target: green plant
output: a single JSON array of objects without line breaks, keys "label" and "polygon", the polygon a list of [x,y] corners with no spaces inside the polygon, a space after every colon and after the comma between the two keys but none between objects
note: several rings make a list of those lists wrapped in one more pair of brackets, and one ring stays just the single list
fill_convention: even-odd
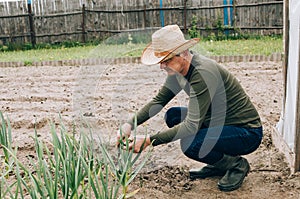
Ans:
[{"label": "green plant", "polygon": [[197,23],[198,21],[196,16],[194,15],[193,15],[191,24],[191,28],[188,29],[188,33],[191,39],[192,38],[198,38],[200,37],[200,33],[197,29]]},{"label": "green plant", "polygon": [[6,121],[1,111],[0,112],[1,127],[0,132],[0,149],[2,148],[3,153],[3,157],[0,152],[0,163],[1,161],[0,168],[0,198],[6,198],[6,195],[9,194],[11,199],[12,197],[13,199],[13,194],[12,189],[15,184],[13,183],[9,184],[7,181],[11,172],[13,171],[13,167],[15,164],[14,159],[13,161],[12,155],[14,155],[18,152],[16,147],[14,151],[12,145],[12,136],[11,127],[10,123],[8,119]]},{"label": "green plant", "polygon": [[[144,166],[150,155],[150,149],[147,153],[143,160],[139,163],[138,167],[134,168],[134,166],[137,162],[138,161],[141,154],[141,150],[137,155],[134,155],[133,151],[129,149],[129,143],[132,142],[127,138],[126,137],[125,142],[121,141],[119,147],[119,151],[117,159],[117,162],[114,162],[113,159],[104,147],[101,148],[106,159],[105,162],[109,162],[110,168],[112,168],[113,174],[115,178],[120,184],[122,188],[122,194],[119,198],[127,198],[131,197],[136,194],[139,190],[139,189],[133,191],[129,193],[128,192],[128,186]],[[137,121],[135,118],[134,138],[136,134],[136,125],[137,127],[136,121]],[[132,141],[134,147],[136,139],[133,139]],[[120,131],[120,137],[124,137],[122,135],[122,131]],[[144,144],[143,144],[141,148],[143,148]],[[144,142],[145,144],[145,139]]]},{"label": "green plant", "polygon": [[[14,165],[10,167],[7,171],[1,169],[0,178],[0,198],[5,198],[8,196],[11,198],[24,198],[28,195],[32,198],[48,198],[52,199],[61,198],[101,198],[106,199],[123,198],[127,198],[135,194],[138,190],[128,193],[128,186],[145,164],[150,154],[150,150],[137,166],[135,166],[141,154],[133,154],[128,147],[119,149],[117,156],[111,155],[104,142],[99,138],[99,143],[100,151],[97,151],[97,144],[94,143],[92,128],[85,124],[89,131],[85,132],[82,127],[80,131],[76,130],[75,125],[70,132],[61,122],[58,133],[55,124],[51,124],[51,141],[43,141],[39,140],[36,131],[33,139],[35,144],[35,155],[29,156],[29,163],[23,163],[18,159],[16,151],[12,150],[6,139],[11,143],[11,139],[1,138],[1,146],[5,149],[7,158],[14,161]],[[4,176],[9,172],[12,177],[9,184]],[[11,138],[11,127],[9,126],[5,130]],[[2,129],[7,126],[2,124]],[[126,139],[127,145],[130,141]],[[4,119],[1,113],[2,122]],[[121,194],[119,190],[122,186]],[[79,138],[75,137],[79,134]]]},{"label": "green plant", "polygon": [[223,40],[226,39],[226,35],[224,33],[225,28],[227,28],[223,25],[222,18],[223,17],[218,16],[218,18],[212,22],[212,26],[207,26],[206,29],[207,30],[209,34],[208,36],[208,40],[217,41]]},{"label": "green plant", "polygon": [[33,62],[31,61],[24,61],[24,66],[32,66],[33,64]]},{"label": "green plant", "polygon": [[12,145],[11,147],[12,139],[11,132],[11,128],[9,120],[6,121],[1,111],[0,114],[1,123],[0,136],[0,146],[3,150],[4,156],[4,160],[6,164],[8,164],[10,159],[10,155],[8,151],[8,150],[12,150]]},{"label": "green plant", "polygon": [[4,45],[1,45],[0,47],[0,51],[4,52],[7,51],[8,51],[8,46]]}]

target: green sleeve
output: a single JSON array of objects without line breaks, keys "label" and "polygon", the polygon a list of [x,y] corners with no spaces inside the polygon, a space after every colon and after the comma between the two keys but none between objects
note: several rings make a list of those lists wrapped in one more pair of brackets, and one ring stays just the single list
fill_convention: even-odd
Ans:
[{"label": "green sleeve", "polygon": [[154,146],[161,144],[167,143],[188,136],[195,135],[200,128],[204,120],[210,106],[211,102],[211,96],[214,96],[220,79],[216,73],[217,67],[209,66],[212,67],[210,70],[206,70],[196,69],[193,73],[190,82],[190,97],[188,107],[188,111],[187,116],[183,122],[165,131],[159,133],[150,137],[151,141]]}]

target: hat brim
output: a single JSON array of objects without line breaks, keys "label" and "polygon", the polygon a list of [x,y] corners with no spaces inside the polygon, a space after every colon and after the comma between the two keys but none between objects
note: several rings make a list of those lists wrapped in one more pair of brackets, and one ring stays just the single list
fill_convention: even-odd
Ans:
[{"label": "hat brim", "polygon": [[177,54],[182,52],[193,46],[197,43],[198,43],[200,39],[198,38],[194,38],[190,40],[186,40],[186,42],[173,49],[172,49],[165,55],[161,57],[159,57],[155,56],[155,52],[153,48],[151,43],[149,44],[148,45],[144,50],[141,57],[141,62],[146,65],[152,65],[160,63],[163,61],[171,58]]}]

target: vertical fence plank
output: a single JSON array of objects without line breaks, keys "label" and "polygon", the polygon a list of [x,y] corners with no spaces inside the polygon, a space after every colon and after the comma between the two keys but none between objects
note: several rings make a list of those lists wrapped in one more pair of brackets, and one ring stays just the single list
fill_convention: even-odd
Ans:
[{"label": "vertical fence plank", "polygon": [[[246,9],[248,8],[244,7],[240,7],[238,8],[239,12],[238,11],[239,15],[239,20],[240,24],[239,25],[240,27],[244,26],[244,28],[247,24],[246,25],[245,21],[247,14],[247,10]],[[240,4],[242,4],[241,1]],[[243,17],[244,14],[245,17]]]},{"label": "vertical fence plank", "polygon": [[[129,18],[128,23],[130,26],[131,24],[131,28],[129,29],[137,29],[138,27],[138,20],[139,12],[136,11],[131,13],[131,18]],[[140,7],[138,7],[138,2],[137,4],[136,0],[132,0],[130,5],[129,10],[136,10]],[[133,19],[133,23],[131,23],[131,19]]]},{"label": "vertical fence plank", "polygon": [[267,25],[267,19],[266,21],[267,17],[268,16],[264,17],[263,17],[266,13],[267,11],[266,6],[262,5],[264,6],[261,6],[261,10],[263,11],[260,12],[260,16],[262,21],[261,22],[261,26],[263,26],[267,27],[268,23]]},{"label": "vertical fence plank", "polygon": [[[149,23],[150,21],[149,26],[150,27],[156,27],[158,26],[157,21],[159,18],[156,13],[158,12],[154,10],[153,12],[148,12],[149,14],[149,20],[150,18]],[[153,1],[148,0],[148,3],[149,9],[155,8],[153,7],[156,6]]]},{"label": "vertical fence plank", "polygon": [[[255,12],[253,10],[253,6],[249,6],[248,8],[247,6],[247,15],[246,19],[247,27],[249,27],[252,22],[253,24],[253,20],[255,20],[249,16],[253,15],[255,14],[251,12]],[[249,2],[249,3],[253,3],[253,0],[252,0],[250,1]],[[249,34],[249,31],[248,32]]]},{"label": "vertical fence plank", "polygon": [[[125,14],[123,14],[123,18],[125,18],[125,22],[126,21],[123,27],[126,29],[124,30],[129,29],[133,29],[135,21],[135,13],[133,12],[129,12]],[[133,0],[128,0],[126,3],[125,1],[123,5],[124,10],[131,10],[131,6],[133,2]]]},{"label": "vertical fence plank", "polygon": [[[135,28],[133,29],[138,29],[142,27],[143,20],[142,15],[143,17],[142,12],[136,12],[136,21]],[[138,9],[138,10],[142,9],[142,7],[138,0],[135,1],[136,9]]]},{"label": "vertical fence plank", "polygon": [[240,22],[240,13],[239,15],[240,11],[240,8],[238,6],[239,2],[238,4],[238,0],[233,1],[235,2],[235,12],[234,10],[235,14],[234,16],[235,18],[235,23],[234,21],[235,25],[236,30],[238,26],[239,27],[241,23]]},{"label": "vertical fence plank", "polygon": [[31,4],[31,0],[28,0],[28,8],[29,24],[30,28],[31,42],[33,47],[35,47],[36,43],[35,32],[34,25],[34,21]]},{"label": "vertical fence plank", "polygon": [[184,6],[183,4],[184,8],[184,14],[183,18],[184,22],[184,32],[186,35],[187,31],[187,0],[183,0],[184,2]]},{"label": "vertical fence plank", "polygon": [[[203,24],[201,26],[203,27],[206,23],[207,27],[211,27],[211,26],[208,20],[208,11],[209,10],[206,9],[202,10],[202,12],[204,17],[203,18]],[[200,6],[204,6],[202,7],[208,6],[208,2],[206,1],[202,1],[200,5]]]},{"label": "vertical fence plank", "polygon": [[[132,29],[131,27],[133,26],[135,19],[133,16],[133,12],[130,12],[126,13],[122,13],[123,24],[122,28],[124,27],[125,30]],[[128,0],[125,4],[125,6],[123,3],[123,10],[128,10],[129,8],[129,11],[131,6],[132,0]],[[130,20],[130,24],[129,22]]]},{"label": "vertical fence plank", "polygon": [[[143,18],[141,17],[143,16],[142,13],[143,12],[137,12],[136,15],[136,24],[135,29],[138,29],[142,27]],[[142,5],[143,4],[140,4],[138,0],[136,0],[136,7],[139,11],[140,10],[143,8]]]},{"label": "vertical fence plank", "polygon": [[143,28],[146,28],[147,27],[147,23],[146,12],[146,6],[144,3],[143,8],[143,20],[144,24],[143,22]]},{"label": "vertical fence plank", "polygon": [[85,43],[86,43],[86,34],[85,27],[86,21],[85,23],[86,19],[86,10],[85,12],[86,8],[85,10],[85,4],[83,4],[82,7],[82,42]]},{"label": "vertical fence plank", "polygon": [[[32,12],[34,9],[34,23],[36,39],[40,42],[60,42],[64,40],[82,40],[99,38],[103,38],[116,32],[149,27],[161,27],[160,0],[150,1],[152,0],[117,0],[109,1],[105,0],[91,1],[86,1],[85,6],[86,10],[105,10],[111,12],[85,12],[85,16],[81,15],[66,15],[62,16],[61,14],[73,12],[83,12],[80,6],[80,1],[62,0],[49,1],[43,0],[32,0]],[[163,0],[163,7],[168,9],[164,11],[164,20],[165,24],[172,24],[177,23],[182,27],[185,33],[191,26],[192,18],[195,14],[197,18],[197,26],[201,31],[202,35],[210,34],[216,26],[217,22],[224,22],[223,9],[230,10],[229,8],[223,8],[223,1],[203,0],[204,1],[192,0],[183,0],[179,1]],[[234,18],[233,26],[239,28],[243,28],[241,33],[259,33],[263,34],[270,33],[282,33],[282,29],[278,29],[260,30],[260,27],[282,27],[283,20],[277,16],[282,14],[282,4],[266,5],[257,5],[266,2],[277,2],[270,0],[234,0],[233,14]],[[1,35],[10,35],[12,39],[23,33],[23,40],[30,38],[22,30],[22,21],[27,24],[27,20],[20,20],[24,15],[11,20],[8,15],[7,19],[0,21],[0,40],[6,40],[7,36],[2,38]],[[0,7],[0,16],[4,13],[13,13],[17,15],[24,12],[23,3],[18,4],[10,2],[4,5],[8,8]],[[245,4],[249,6],[241,6]],[[192,7],[199,9],[191,9]],[[137,9],[140,11],[132,11]],[[46,34],[50,36],[42,36]]]},{"label": "vertical fence plank", "polygon": [[233,7],[232,14],[232,18],[233,22],[232,20],[232,26],[235,31],[236,27],[236,0],[233,0],[233,6],[232,4]]}]

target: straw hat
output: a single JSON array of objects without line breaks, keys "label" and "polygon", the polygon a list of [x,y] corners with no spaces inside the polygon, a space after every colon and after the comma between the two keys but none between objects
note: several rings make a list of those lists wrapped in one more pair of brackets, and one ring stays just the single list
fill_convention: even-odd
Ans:
[{"label": "straw hat", "polygon": [[144,50],[141,57],[141,62],[146,65],[150,65],[157,64],[161,62],[171,58],[177,54],[180,53],[196,44],[199,40],[199,38],[195,38],[190,40],[185,39],[183,34],[178,25],[168,25],[158,30],[152,34],[152,41]]}]

